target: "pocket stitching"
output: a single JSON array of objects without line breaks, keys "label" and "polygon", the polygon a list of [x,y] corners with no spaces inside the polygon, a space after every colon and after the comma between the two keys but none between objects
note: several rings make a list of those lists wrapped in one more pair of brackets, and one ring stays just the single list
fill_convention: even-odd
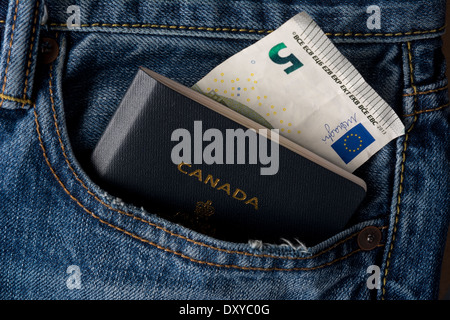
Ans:
[{"label": "pocket stitching", "polygon": [[[30,43],[28,59],[27,63],[27,67],[25,77],[25,82],[24,86],[23,99],[27,101],[27,94],[29,82],[29,79],[28,79],[31,69],[32,60],[34,43],[36,35],[37,28],[37,24],[40,2],[38,1],[37,0],[36,7],[34,14],[33,24],[32,35]],[[27,103],[23,103],[21,108],[24,108],[26,104]]]},{"label": "pocket stitching", "polygon": [[450,106],[450,103],[446,103],[448,104],[442,105],[440,106],[435,108],[422,110],[416,111],[412,112],[414,113],[402,115],[404,117],[417,116],[419,114],[431,112],[438,111],[446,108]]},{"label": "pocket stitching", "polygon": [[[50,65],[49,74],[49,82],[50,100],[53,114],[54,122],[61,150],[64,157],[65,161],[76,180],[82,185],[89,195],[93,196],[95,200],[107,208],[116,212],[127,216],[147,224],[163,231],[170,235],[198,245],[212,249],[221,252],[243,255],[261,258],[269,258],[287,260],[306,260],[315,258],[329,251],[346,242],[358,234],[357,232],[342,240],[330,247],[310,257],[283,257],[267,254],[254,254],[241,251],[224,249],[212,246],[205,243],[199,242],[182,235],[173,232],[161,226],[136,216],[131,213],[118,209],[113,208],[98,197],[90,190],[77,174],[71,164],[67,156],[60,132],[56,113],[53,89],[53,65]],[[293,268],[289,269],[273,268],[252,268],[229,265],[221,265],[203,261],[192,258],[183,254],[161,246],[146,239],[140,237],[132,233],[103,220],[85,207],[81,202],[72,195],[62,182],[54,170],[47,156],[39,128],[38,116],[36,106],[34,103],[34,110],[36,129],[41,148],[46,162],[54,176],[64,190],[69,196],[74,201],[93,217],[103,223],[134,238],[150,244],[162,250],[170,252],[195,262],[210,264],[216,266],[233,267],[254,270],[268,270],[266,271],[283,270],[291,271],[298,270],[311,270],[323,267],[344,259],[357,252],[362,250],[358,249],[342,257],[319,266],[308,268]],[[381,226],[381,231],[388,226]],[[383,244],[378,246],[385,246]]]},{"label": "pocket stitching", "polygon": [[[197,259],[193,258],[182,253],[162,246],[148,240],[112,224],[100,218],[87,208],[76,198],[75,198],[65,186],[53,168],[48,158],[46,150],[42,140],[42,136],[40,132],[40,126],[38,120],[38,115],[36,109],[36,105],[34,105],[34,114],[36,129],[40,146],[46,163],[55,178],[63,189],[69,196],[74,201],[85,211],[100,222],[114,229],[132,237],[133,238],[145,243],[149,244],[161,250],[172,253],[190,261],[211,266],[218,267],[232,268],[241,270],[262,271],[309,271],[319,269],[333,264],[346,259],[354,254],[363,251],[359,248],[343,256],[326,263],[313,267],[306,267],[280,268],[274,267],[270,268],[254,267],[247,267],[230,264],[220,264]],[[376,247],[382,247],[386,244],[380,244]],[[282,257],[276,257],[279,259],[287,259]],[[214,248],[222,251],[225,249]],[[204,245],[209,247],[207,244],[202,244]],[[138,219],[140,218],[133,216]],[[345,240],[348,240],[350,237]]]},{"label": "pocket stitching", "polygon": [[11,28],[12,29],[11,34],[7,59],[7,60],[3,82],[2,90],[1,95],[0,108],[2,107],[4,99],[4,92],[6,88],[8,71],[11,57],[12,46],[14,41],[14,33],[17,20],[17,14],[18,10],[19,0],[16,0],[15,7],[15,11],[13,19],[13,24]]},{"label": "pocket stitching", "polygon": [[448,88],[448,85],[444,85],[446,86],[435,89],[425,91],[409,93],[405,94],[403,94],[403,97],[415,96],[416,95],[425,95],[427,94],[436,92],[444,90]]},{"label": "pocket stitching", "polygon": [[[88,27],[101,27],[114,28],[118,27],[133,28],[143,28],[166,29],[194,30],[203,31],[225,32],[258,33],[272,33],[274,30],[243,28],[217,27],[188,26],[178,25],[153,24],[147,23],[143,24],[121,23],[86,23],[79,26],[83,28]],[[427,34],[432,33],[436,33],[445,29],[447,25],[445,25],[438,28],[430,30],[422,30],[392,33],[358,33],[348,32],[324,33],[328,36],[333,36],[338,37],[342,36],[347,37],[353,36],[358,37],[368,37],[372,36],[379,37],[392,37]],[[67,27],[67,23],[50,23],[50,26],[55,27]]]},{"label": "pocket stitching", "polygon": [[400,177],[400,181],[398,189],[396,208],[395,218],[393,228],[389,249],[387,255],[386,264],[384,272],[383,282],[382,287],[382,292],[381,299],[385,301],[386,289],[387,278],[389,271],[390,263],[395,241],[398,228],[397,228],[400,215],[400,206],[402,197],[403,189],[403,184],[405,176],[406,160],[406,153],[408,144],[408,140],[410,133],[411,133],[418,118],[417,115],[420,111],[416,111],[417,105],[417,88],[414,81],[414,69],[412,59],[411,46],[411,42],[407,42],[408,57],[410,76],[411,87],[413,88],[414,94],[414,117],[413,121],[411,125],[407,131],[403,142],[402,159]]},{"label": "pocket stitching", "polygon": [[[33,103],[32,101],[27,99],[23,99],[6,95],[0,93],[0,98],[3,100],[1,101],[6,100],[23,104],[23,105],[28,104],[28,105],[32,105]],[[1,105],[0,103],[0,107],[1,109]]]},{"label": "pocket stitching", "polygon": [[[109,209],[121,214],[122,214],[161,230],[171,235],[189,242],[215,250],[222,252],[233,254],[240,254],[254,257],[283,259],[290,260],[303,260],[315,258],[333,249],[339,245],[347,241],[356,236],[360,232],[356,232],[348,237],[338,242],[332,246],[310,257],[282,257],[266,254],[254,254],[246,252],[234,250],[229,250],[216,247],[200,242],[194,240],[173,232],[159,225],[138,217],[128,212],[118,209],[112,207],[101,199],[88,188],[75,171],[68,158],[67,154],[66,154],[64,145],[59,128],[54,99],[53,86],[52,79],[53,81],[53,67],[51,64],[49,75],[49,84],[50,98],[56,132],[58,136],[59,144],[65,161],[75,178],[87,192],[90,195],[98,202]],[[384,226],[379,228],[382,229],[387,228]]]}]

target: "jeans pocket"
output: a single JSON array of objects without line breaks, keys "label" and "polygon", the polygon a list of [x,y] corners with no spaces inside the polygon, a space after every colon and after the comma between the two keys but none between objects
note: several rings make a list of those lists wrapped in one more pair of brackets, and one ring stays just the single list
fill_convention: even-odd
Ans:
[{"label": "jeans pocket", "polygon": [[[445,62],[442,55],[440,38],[426,41],[403,42],[404,89],[402,93],[402,118],[405,124],[406,134],[397,141],[397,153],[396,174],[392,213],[390,214],[389,230],[386,242],[382,298],[405,294],[400,283],[409,288],[408,297],[422,296],[427,297],[435,295],[438,281],[441,260],[439,256],[445,243],[448,221],[450,171],[448,167],[449,155],[449,144],[448,135],[449,129],[447,80],[445,76]],[[423,270],[427,270],[429,276],[426,284],[418,285],[423,282],[416,275]],[[416,259],[416,251],[427,247],[427,258]],[[393,282],[402,273],[402,280]]]},{"label": "jeans pocket", "polygon": [[[63,219],[60,214],[67,215],[67,232],[79,232],[85,234],[83,243],[89,243],[89,249],[83,251],[93,270],[119,268],[131,263],[133,272],[155,275],[163,270],[170,279],[185,274],[190,276],[185,281],[200,287],[200,294],[211,294],[209,288],[202,282],[215,281],[220,274],[221,282],[234,277],[249,285],[256,279],[287,285],[293,274],[297,274],[295,281],[319,281],[332,277],[333,281],[324,286],[319,292],[302,292],[304,298],[344,296],[348,288],[336,289],[333,285],[356,272],[350,266],[361,265],[359,280],[351,285],[365,288],[366,268],[377,263],[382,251],[385,232],[384,219],[373,219],[360,223],[355,223],[337,235],[313,247],[305,247],[301,243],[267,244],[256,241],[245,243],[236,243],[219,240],[166,220],[155,214],[127,203],[110,194],[93,182],[89,170],[85,170],[73,148],[73,139],[70,135],[70,127],[74,114],[66,111],[67,96],[65,83],[72,58],[67,50],[67,37],[62,33],[56,37],[60,48],[60,55],[55,62],[41,69],[42,81],[34,111],[34,118],[39,146],[43,157],[44,169],[51,178],[46,188],[54,191],[48,203],[55,203],[62,212],[53,219]],[[102,90],[85,91],[79,100],[88,99],[94,108],[91,112],[102,113],[102,93],[110,88],[97,83]],[[360,292],[361,297],[368,297],[372,292],[368,289]],[[186,291],[177,293],[171,292],[169,296],[183,297]],[[216,294],[208,297],[224,297],[233,292]],[[104,251],[106,245],[109,250],[98,259],[98,252]],[[259,298],[270,297],[269,292],[261,292]],[[193,280],[201,275],[203,280],[199,283]],[[72,88],[77,88],[82,83],[72,83]],[[91,128],[81,134],[89,136]],[[249,292],[244,297],[256,297]],[[74,247],[74,251],[79,251],[81,247]]]}]

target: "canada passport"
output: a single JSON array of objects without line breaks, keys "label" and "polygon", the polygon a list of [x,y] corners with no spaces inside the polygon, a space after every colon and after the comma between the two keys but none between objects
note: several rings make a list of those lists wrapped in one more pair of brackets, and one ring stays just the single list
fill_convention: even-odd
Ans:
[{"label": "canada passport", "polygon": [[365,195],[366,185],[362,180],[268,129],[255,119],[251,119],[198,92],[144,68],[140,68],[92,154],[92,163],[98,176],[98,183],[114,195],[195,230],[225,240],[237,242],[246,242],[251,239],[266,242],[277,243],[282,239],[298,239],[309,246],[319,242],[343,230]]}]

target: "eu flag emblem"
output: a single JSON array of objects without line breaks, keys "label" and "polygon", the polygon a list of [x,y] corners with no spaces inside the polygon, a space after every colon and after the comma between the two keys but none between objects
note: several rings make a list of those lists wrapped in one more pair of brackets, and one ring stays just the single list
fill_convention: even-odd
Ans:
[{"label": "eu flag emblem", "polygon": [[362,124],[359,124],[350,130],[334,143],[331,146],[346,164],[347,164],[352,160],[359,154],[375,140]]}]

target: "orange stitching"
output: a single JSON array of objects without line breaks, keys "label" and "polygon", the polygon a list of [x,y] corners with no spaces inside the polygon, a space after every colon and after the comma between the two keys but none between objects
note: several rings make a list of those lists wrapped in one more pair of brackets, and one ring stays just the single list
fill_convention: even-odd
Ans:
[{"label": "orange stitching", "polygon": [[[28,82],[28,78],[30,71],[32,57],[32,53],[37,27],[36,28],[39,8],[40,3],[37,0],[34,16],[33,25],[32,36],[30,45],[29,49],[29,53],[27,67],[25,78],[25,86],[24,90],[23,99],[27,99]],[[25,104],[22,104],[22,108],[24,108]]]},{"label": "orange stitching", "polygon": [[440,31],[446,28],[446,25],[436,29],[420,31],[415,31],[392,33],[354,33],[350,32],[346,33],[326,33],[327,36],[362,36],[366,37],[371,36],[390,37],[397,36],[402,36],[417,35],[431,33],[435,33]]},{"label": "orange stitching", "polygon": [[[275,268],[248,267],[233,265],[219,264],[196,259],[188,256],[180,252],[175,251],[159,245],[121,228],[114,225],[102,219],[89,210],[73,196],[63,183],[54,170],[49,161],[42,139],[35,103],[34,106],[34,114],[39,143],[42,150],[45,161],[51,172],[60,185],[73,201],[74,201],[85,211],[100,222],[135,239],[153,246],[159,249],[176,255],[195,263],[204,264],[211,266],[217,267],[232,268],[241,270],[264,271],[307,271],[319,269],[333,264],[343,260],[358,252],[362,251],[361,249],[357,249],[344,256],[327,263],[315,267],[305,268]],[[383,247],[382,243],[376,247]]]},{"label": "orange stitching", "polygon": [[[215,250],[232,254],[239,254],[248,256],[268,258],[273,258],[291,260],[296,260],[311,259],[321,255],[356,236],[359,232],[353,234],[337,243],[323,251],[320,252],[315,255],[308,257],[281,257],[265,254],[253,254],[246,252],[222,249],[199,242],[178,234],[174,233],[167,229],[158,225],[145,220],[125,211],[113,208],[99,198],[91,191],[89,189],[79,177],[71,165],[66,153],[64,145],[62,141],[55,109],[53,86],[52,82],[53,78],[52,72],[54,67],[50,65],[49,82],[49,87],[51,104],[53,113],[54,123],[58,137],[59,143],[66,163],[76,179],[94,199],[106,207],[116,212],[123,214],[136,220],[157,228],[171,235],[195,244]],[[387,227],[384,226],[379,229],[384,229]]]},{"label": "orange stitching", "polygon": [[[280,257],[272,255],[264,254],[253,254],[246,252],[230,250],[220,248],[205,244],[175,233],[165,228],[138,217],[132,214],[119,209],[116,209],[104,202],[93,193],[84,183],[79,177],[71,165],[65,152],[65,149],[61,137],[58,124],[57,123],[56,112],[54,106],[53,93],[51,89],[51,97],[52,107],[54,119],[54,124],[55,124],[59,142],[66,162],[69,168],[72,172],[77,180],[87,191],[95,199],[103,205],[110,209],[119,213],[124,214],[132,218],[150,225],[168,233],[171,235],[193,243],[202,246],[206,247],[223,252],[234,254],[240,254],[250,256],[268,258],[274,258],[290,260],[296,260],[311,259],[321,255],[331,250],[341,244],[347,241],[356,236],[360,232],[357,232],[344,239],[330,247],[320,252],[315,255],[307,257]],[[50,88],[52,88],[51,80],[52,76],[50,73]],[[382,230],[388,227],[384,226],[379,228]]]},{"label": "orange stitching", "polygon": [[0,98],[4,99],[5,100],[16,102],[24,104],[32,104],[32,101],[30,100],[26,100],[18,98],[5,95],[0,93]]},{"label": "orange stitching", "polygon": [[444,90],[448,88],[448,85],[445,86],[437,89],[436,89],[420,92],[413,93],[409,94],[403,94],[404,97],[407,97],[417,95],[423,95],[427,94]]},{"label": "orange stitching", "polygon": [[[395,219],[393,228],[393,232],[390,246],[387,257],[386,264],[383,281],[382,294],[382,300],[385,300],[386,288],[387,277],[389,270],[391,257],[394,244],[396,237],[398,221],[399,221],[401,199],[403,188],[404,177],[406,157],[407,145],[409,136],[417,120],[417,116],[416,114],[411,127],[407,130],[403,144],[402,159],[401,167],[400,180],[397,198],[396,211]],[[416,87],[414,81],[414,70],[412,62],[411,47],[411,43],[407,42],[409,64],[410,72],[410,76],[411,86],[413,87],[414,93],[417,93],[417,88]],[[414,97],[414,109],[417,105],[417,94]]]},{"label": "orange stitching", "polygon": [[[111,27],[144,28],[172,29],[209,31],[220,32],[237,32],[262,33],[270,33],[275,30],[240,28],[242,29],[225,27],[206,27],[188,26],[170,25],[152,24],[148,23],[140,24],[122,23],[124,24],[114,23],[93,23],[89,24],[81,24],[80,27]],[[445,29],[446,25],[439,28],[431,30],[415,31],[392,33],[354,33],[350,32],[346,33],[341,32],[335,33],[324,33],[328,36],[356,36],[354,37],[362,36],[366,37],[371,36],[382,37],[404,36],[425,34],[430,33],[435,33]],[[55,27],[67,27],[67,23],[50,23],[50,26]]]},{"label": "orange stitching", "polygon": [[[5,71],[4,81],[1,94],[3,95],[6,87],[7,77],[9,66],[11,54],[12,46],[14,38],[15,25],[16,23],[17,18],[18,4],[19,0],[16,0],[15,7],[15,12],[13,20],[13,24],[11,28],[11,35],[8,53],[6,66]],[[0,108],[1,108],[3,104],[4,98],[2,97],[0,104]]]},{"label": "orange stitching", "polygon": [[403,117],[407,117],[414,116],[419,114],[431,112],[440,110],[446,108],[450,106],[450,103],[447,103],[447,104],[431,109],[427,109],[418,111],[414,111],[414,113],[403,115]]}]

